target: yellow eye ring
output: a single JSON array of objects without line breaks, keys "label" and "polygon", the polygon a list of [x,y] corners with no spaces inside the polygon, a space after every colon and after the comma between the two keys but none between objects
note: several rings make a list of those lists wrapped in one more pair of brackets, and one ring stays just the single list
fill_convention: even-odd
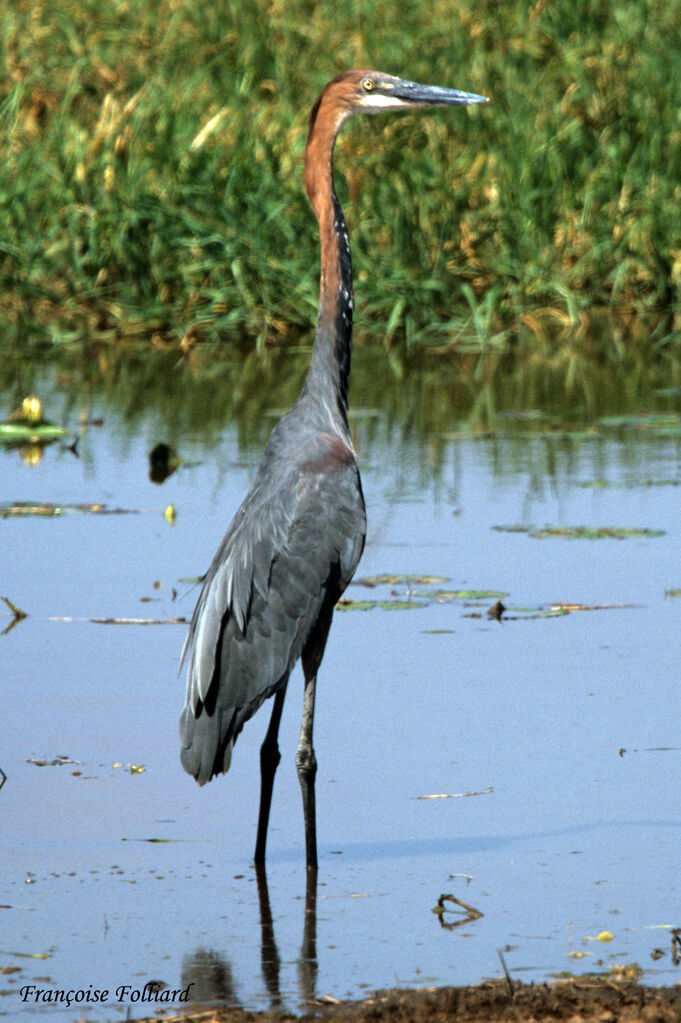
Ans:
[{"label": "yellow eye ring", "polygon": [[375,81],[369,78],[364,78],[361,83],[362,88],[367,92],[372,92],[375,88]]}]

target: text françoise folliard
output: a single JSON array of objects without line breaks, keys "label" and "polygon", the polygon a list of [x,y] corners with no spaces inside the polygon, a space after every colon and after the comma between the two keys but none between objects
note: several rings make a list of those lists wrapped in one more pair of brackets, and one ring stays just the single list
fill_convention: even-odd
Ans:
[{"label": "text fran\u00e7oise folliard", "polygon": [[32,984],[26,984],[19,991],[22,1002],[31,1002],[35,1004],[62,1004],[68,1007],[74,1004],[104,1004],[108,1002],[142,1002],[167,1004],[176,1002],[185,1003],[189,1001],[189,995],[193,982],[183,988],[175,989],[151,982],[142,987],[135,987],[129,984],[122,984],[111,990],[107,988],[95,988],[92,984],[86,988],[42,988]]}]

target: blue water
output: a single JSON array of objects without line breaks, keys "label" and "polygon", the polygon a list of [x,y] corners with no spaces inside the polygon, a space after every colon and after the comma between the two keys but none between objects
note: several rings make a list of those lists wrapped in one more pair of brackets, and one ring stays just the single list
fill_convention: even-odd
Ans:
[{"label": "blue water", "polygon": [[[261,711],[239,738],[230,774],[199,790],[178,765],[177,720],[185,692],[177,664],[186,629],[181,624],[97,625],[90,618],[190,618],[198,590],[184,579],[203,573],[256,468],[259,446],[240,447],[235,426],[226,425],[217,448],[187,439],[180,453],[191,462],[158,487],[148,480],[147,455],[152,442],[164,439],[151,415],[133,435],[112,410],[93,408],[105,422],[84,432],[77,457],[60,447],[48,448],[37,465],[27,465],[16,452],[0,452],[0,501],[100,502],[131,513],[0,519],[0,591],[29,615],[0,637],[4,690],[0,764],[8,779],[0,792],[3,868],[0,883],[0,967],[18,969],[0,976],[0,1015],[26,1021],[124,1018],[154,1010],[133,997],[152,978],[177,989],[190,984],[193,997],[259,1008],[282,1004],[297,1011],[309,997],[358,997],[377,987],[468,983],[501,975],[500,948],[512,977],[528,981],[637,963],[646,983],[676,983],[669,927],[680,926],[678,852],[681,835],[678,659],[681,600],[665,593],[681,586],[680,448],[673,436],[607,432],[579,442],[534,432],[410,440],[378,417],[355,419],[370,527],[359,577],[389,573],[444,576],[443,588],[500,591],[508,611],[501,623],[461,599],[410,610],[339,611],[320,674],[315,732],[320,863],[315,938],[301,955],[306,914],[302,815],[294,760],[302,698],[302,676],[292,677],[280,735],[282,761],[275,789],[268,850],[268,882],[273,934],[264,928],[252,860],[259,784],[258,751],[269,716]],[[663,536],[597,540],[541,539],[495,526],[645,527]],[[484,916],[447,929],[431,911],[442,893],[453,893]],[[110,991],[107,1005],[40,1005],[35,990]],[[434,585],[356,586],[348,598],[412,596]],[[554,602],[604,607],[557,617],[538,617]],[[61,757],[72,761],[50,767],[29,762]],[[169,503],[177,510],[173,525],[163,517]],[[444,923],[463,919],[448,909]]]}]

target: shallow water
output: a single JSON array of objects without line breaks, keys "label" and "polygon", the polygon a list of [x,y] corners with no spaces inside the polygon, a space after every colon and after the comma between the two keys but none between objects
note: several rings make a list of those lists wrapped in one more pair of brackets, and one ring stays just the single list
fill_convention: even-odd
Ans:
[{"label": "shallow water", "polygon": [[[258,752],[269,715],[258,714],[239,739],[230,773],[200,791],[178,766],[177,720],[185,692],[177,667],[185,626],[95,624],[91,618],[189,618],[198,590],[186,580],[203,572],[252,477],[267,428],[228,420],[203,443],[197,427],[182,435],[182,417],[158,404],[141,411],[94,393],[87,410],[104,424],[85,429],[77,456],[54,445],[31,467],[15,452],[1,452],[0,502],[102,503],[131,513],[0,518],[0,592],[29,614],[0,637],[5,693],[0,751],[3,853],[0,961],[0,1014],[27,1020],[115,1019],[155,1009],[133,998],[149,979],[191,989],[193,998],[264,1008],[279,1003],[298,1010],[309,997],[355,997],[379,986],[470,983],[501,974],[500,948],[512,977],[528,981],[637,963],[648,983],[678,982],[669,927],[679,926],[679,716],[678,647],[681,576],[679,397],[640,396],[640,411],[665,411],[667,419],[601,423],[582,408],[571,417],[588,431],[545,430],[539,419],[496,413],[493,430],[472,430],[470,409],[444,427],[411,399],[401,407],[352,406],[369,517],[367,546],[350,600],[381,600],[385,606],[337,613],[320,675],[315,733],[320,866],[315,909],[306,890],[302,815],[294,761],[302,694],[300,670],[292,677],[280,735],[281,757],[270,827],[266,892],[251,866],[258,802]],[[23,986],[80,991],[110,989],[108,1005],[40,1006],[18,994]],[[172,439],[188,462],[160,487],[148,481],[147,454],[154,441]],[[535,538],[527,530],[551,525],[661,530],[623,539]],[[393,582],[370,588],[360,580],[382,574],[442,577],[446,582]],[[442,917],[431,911],[447,892],[484,914],[473,921],[447,901]],[[431,376],[427,387],[408,381],[424,403],[440,400]],[[481,600],[431,596],[436,591],[485,590]],[[486,616],[497,591],[507,609],[501,623]],[[63,389],[50,372],[42,383],[55,402]],[[545,613],[557,602],[582,608],[553,617]],[[169,502],[177,509],[173,525],[163,517]],[[388,609],[403,598],[423,606]]]}]

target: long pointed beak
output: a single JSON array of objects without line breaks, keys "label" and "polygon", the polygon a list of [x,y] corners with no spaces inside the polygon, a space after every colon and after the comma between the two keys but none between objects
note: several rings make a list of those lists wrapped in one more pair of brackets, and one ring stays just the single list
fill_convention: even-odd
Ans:
[{"label": "long pointed beak", "polygon": [[442,106],[467,105],[489,102],[488,98],[476,94],[403,80],[398,80],[395,84],[393,94],[398,99],[415,106],[423,106],[427,105]]}]

